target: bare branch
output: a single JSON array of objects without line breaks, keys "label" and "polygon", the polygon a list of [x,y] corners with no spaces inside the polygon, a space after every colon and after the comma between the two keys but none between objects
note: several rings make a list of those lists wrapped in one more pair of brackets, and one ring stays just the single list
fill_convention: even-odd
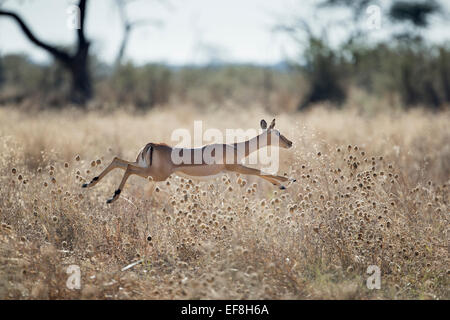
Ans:
[{"label": "bare branch", "polygon": [[157,19],[138,19],[140,20],[136,20],[129,23],[129,26],[133,28],[134,27],[148,26],[161,27],[163,26],[163,22],[161,20]]},{"label": "bare branch", "polygon": [[48,52],[56,59],[60,61],[65,64],[69,64],[71,57],[65,52],[37,38],[19,15],[13,12],[9,11],[0,10],[0,16],[7,16],[12,18],[18,23],[22,30],[29,40],[35,44],[36,46],[40,47]]},{"label": "bare branch", "polygon": [[86,39],[84,29],[85,31],[85,26],[86,8],[86,4],[87,0],[80,0],[78,5],[80,12],[80,27],[77,31],[78,39],[78,46],[79,48],[84,46],[88,43]]},{"label": "bare branch", "polygon": [[119,11],[120,18],[122,22],[123,28],[123,37],[119,49],[115,62],[116,66],[120,65],[121,61],[122,61],[129,38],[130,34],[134,28],[138,27],[149,26],[161,27],[163,24],[161,20],[157,19],[139,19],[131,22],[126,13],[126,5],[134,1],[135,0],[115,0]]}]

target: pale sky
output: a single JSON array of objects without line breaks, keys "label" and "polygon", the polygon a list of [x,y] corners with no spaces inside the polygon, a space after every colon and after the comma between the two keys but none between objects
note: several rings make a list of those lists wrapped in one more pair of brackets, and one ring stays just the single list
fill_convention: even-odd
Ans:
[{"label": "pale sky", "polygon": [[[160,19],[164,25],[160,27],[143,26],[134,30],[126,51],[126,58],[140,64],[148,62],[163,62],[173,64],[205,63],[215,58],[230,62],[251,63],[274,63],[295,55],[297,48],[288,37],[270,31],[276,23],[284,22],[292,15],[299,14],[308,19],[314,27],[327,25],[331,19],[351,20],[342,10],[314,11],[314,1],[286,0],[169,0],[169,5],[165,5],[163,0],[134,0],[126,8],[128,15],[131,19]],[[3,9],[14,10],[20,14],[39,38],[55,44],[72,44],[76,33],[67,27],[68,7],[75,1],[63,0],[6,0]],[[88,12],[86,28],[87,36],[92,40],[94,52],[107,62],[112,62],[116,56],[122,35],[121,24],[115,0],[89,0],[88,5]],[[48,62],[48,55],[42,50],[30,43],[11,19],[0,17],[0,54],[24,52],[37,61]],[[450,39],[448,31],[437,24],[429,32],[427,37],[431,39]],[[344,36],[349,25],[340,29],[332,27],[330,39],[336,41]],[[383,31],[378,31],[370,35],[375,38],[381,35]]]}]

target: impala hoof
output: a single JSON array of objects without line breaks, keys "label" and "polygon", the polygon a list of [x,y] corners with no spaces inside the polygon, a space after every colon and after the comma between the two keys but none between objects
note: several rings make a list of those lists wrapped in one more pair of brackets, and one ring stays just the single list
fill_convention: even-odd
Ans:
[{"label": "impala hoof", "polygon": [[86,183],[82,185],[82,188],[87,188],[88,186],[88,184]]},{"label": "impala hoof", "polygon": [[282,190],[285,190],[287,188],[284,186],[280,186],[281,191]]},{"label": "impala hoof", "polygon": [[107,204],[111,203],[116,200],[119,196],[121,192],[121,189],[117,189],[114,193],[114,195],[110,200],[109,198],[106,202]]}]

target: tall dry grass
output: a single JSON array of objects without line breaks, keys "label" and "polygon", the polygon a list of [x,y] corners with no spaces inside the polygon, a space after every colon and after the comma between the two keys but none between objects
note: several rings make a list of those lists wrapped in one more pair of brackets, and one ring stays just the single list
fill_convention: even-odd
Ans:
[{"label": "tall dry grass", "polygon": [[[366,116],[350,110],[332,111],[321,108],[302,114],[282,114],[277,117],[277,128],[295,143],[293,149],[281,151],[281,170],[298,180],[284,192],[257,178],[227,174],[216,180],[197,182],[175,177],[154,186],[140,177],[130,177],[119,201],[109,206],[104,203],[119,183],[122,171],[116,170],[92,189],[80,189],[81,184],[100,172],[115,155],[133,160],[138,150],[148,141],[169,143],[172,130],[182,127],[192,129],[193,120],[203,120],[205,128],[257,128],[260,118],[273,118],[260,108],[218,110],[207,112],[189,108],[154,110],[144,115],[131,115],[124,112],[79,114],[71,111],[29,114],[6,107],[0,110],[0,298],[41,299],[81,298],[118,299],[148,298],[153,299],[307,299],[320,298],[343,299],[403,298],[412,299],[449,299],[449,257],[448,253],[450,153],[450,112],[434,114],[418,111]],[[81,291],[66,288],[67,266],[75,264],[81,267]],[[381,273],[381,290],[369,290],[366,285],[368,265],[379,265]],[[125,271],[120,269],[138,259],[145,261]]]}]

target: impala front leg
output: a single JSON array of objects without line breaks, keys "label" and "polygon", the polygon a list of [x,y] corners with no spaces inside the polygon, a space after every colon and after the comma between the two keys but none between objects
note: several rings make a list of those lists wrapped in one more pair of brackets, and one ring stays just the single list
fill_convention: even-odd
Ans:
[{"label": "impala front leg", "polygon": [[111,198],[106,201],[108,204],[113,202],[117,200],[119,198],[120,194],[124,187],[126,182],[130,175],[135,174],[143,177],[147,176],[147,168],[138,167],[131,164],[128,164],[124,175],[120,184],[118,188],[115,192],[112,198]]},{"label": "impala front leg", "polygon": [[111,171],[117,168],[119,168],[125,170],[127,169],[127,165],[130,164],[136,164],[133,162],[131,162],[123,160],[117,157],[115,157],[111,163],[104,170],[100,175],[93,178],[90,183],[86,183],[82,185],[82,188],[92,187],[96,185],[103,177]]},{"label": "impala front leg", "polygon": [[279,187],[283,190],[287,188],[280,183],[280,182],[284,182],[290,180],[286,177],[271,175],[267,175],[260,171],[262,170],[247,167],[243,165],[237,164],[232,164],[230,165],[226,165],[226,170],[235,172],[240,173],[246,175],[254,175],[264,179],[275,185]]}]

